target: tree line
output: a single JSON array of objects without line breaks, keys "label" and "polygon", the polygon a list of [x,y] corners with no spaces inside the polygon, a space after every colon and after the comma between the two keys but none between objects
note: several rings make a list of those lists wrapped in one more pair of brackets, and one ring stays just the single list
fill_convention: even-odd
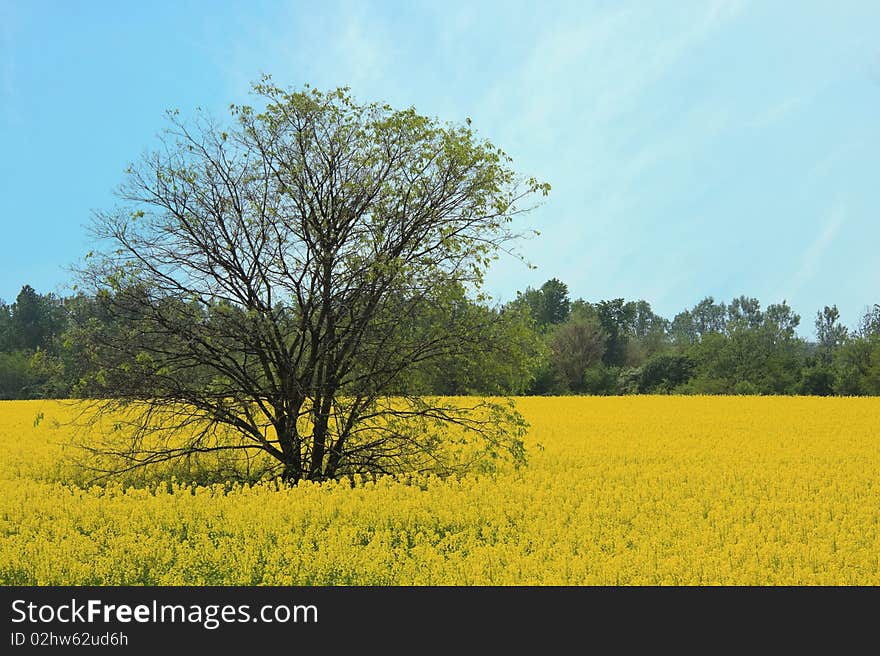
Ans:
[{"label": "tree line", "polygon": [[708,296],[692,308],[681,311],[670,320],[654,313],[648,301],[616,299],[588,302],[581,299],[570,301],[565,283],[553,278],[537,289],[526,289],[514,303],[526,305],[547,348],[528,393],[632,394],[637,393],[827,395],[880,395],[880,304],[866,311],[856,327],[849,329],[841,323],[838,308],[832,304],[818,311],[814,322],[816,339],[806,340],[797,334],[800,318],[785,301],[763,307],[757,298],[741,296],[725,303]]},{"label": "tree line", "polygon": [[[837,306],[825,306],[815,314],[813,340],[797,335],[800,318],[785,302],[763,306],[756,298],[741,296],[724,303],[709,297],[669,319],[656,314],[646,300],[571,300],[566,283],[554,278],[537,288],[528,288],[500,308],[471,298],[461,288],[445,307],[406,318],[411,330],[426,334],[455,325],[480,324],[487,349],[463,344],[417,366],[398,384],[400,393],[451,395],[500,394],[536,395],[559,394],[615,395],[620,394],[677,394],[880,395],[880,303],[868,308],[854,328],[842,324]],[[112,394],[118,371],[142,367],[146,376],[155,374],[135,355],[128,361],[114,362],[96,347],[96,335],[123,334],[134,327],[137,320],[114,311],[116,305],[100,295],[39,293],[26,284],[11,304],[0,300],[0,399],[95,397]]]}]

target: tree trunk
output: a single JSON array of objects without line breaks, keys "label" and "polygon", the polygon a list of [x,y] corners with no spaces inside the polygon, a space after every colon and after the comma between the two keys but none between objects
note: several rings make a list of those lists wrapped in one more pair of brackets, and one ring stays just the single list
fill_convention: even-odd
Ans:
[{"label": "tree trunk", "polygon": [[300,481],[302,474],[301,467],[289,463],[285,463],[281,478],[286,484],[293,485]]},{"label": "tree trunk", "polygon": [[336,474],[341,461],[345,439],[345,436],[340,436],[330,450],[328,460],[327,468],[325,473],[328,478],[334,478]]},{"label": "tree trunk", "polygon": [[276,432],[283,456],[283,463],[282,480],[290,484],[294,484],[300,480],[303,474],[302,457],[300,446],[300,438],[297,431],[295,416],[288,414],[276,427]]},{"label": "tree trunk", "polygon": [[330,399],[324,398],[321,403],[321,406],[314,419],[312,444],[312,456],[309,471],[309,479],[314,480],[322,478],[324,473],[323,469],[329,421]]}]

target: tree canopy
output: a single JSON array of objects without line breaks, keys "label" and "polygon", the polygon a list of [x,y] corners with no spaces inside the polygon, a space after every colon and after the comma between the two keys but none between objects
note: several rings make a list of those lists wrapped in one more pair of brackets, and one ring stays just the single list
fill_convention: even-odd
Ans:
[{"label": "tree canopy", "polygon": [[131,167],[120,190],[121,206],[96,216],[93,228],[100,245],[80,271],[82,282],[97,297],[104,318],[79,325],[78,341],[89,344],[95,368],[87,383],[89,394],[99,399],[97,416],[124,416],[116,425],[125,441],[103,449],[122,459],[115,467],[140,467],[208,451],[241,450],[265,453],[286,481],[319,480],[362,472],[453,471],[459,463],[442,448],[449,439],[469,442],[468,457],[483,463],[503,454],[521,461],[523,421],[508,402],[441,399],[421,395],[412,372],[426,364],[506,345],[498,326],[510,313],[467,313],[461,297],[478,294],[487,264],[521,236],[510,228],[513,216],[530,208],[525,201],[550,190],[545,183],[517,178],[504,151],[477,137],[469,125],[450,124],[382,104],[356,102],[348,91],[284,90],[266,78],[253,87],[262,107],[232,106],[231,126],[202,115],[190,123],[173,113],[159,148]]}]

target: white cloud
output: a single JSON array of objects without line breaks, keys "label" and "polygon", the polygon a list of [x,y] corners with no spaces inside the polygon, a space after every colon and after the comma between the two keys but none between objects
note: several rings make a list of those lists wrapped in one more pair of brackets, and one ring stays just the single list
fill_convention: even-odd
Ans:
[{"label": "white cloud", "polygon": [[[623,113],[638,107],[638,100],[643,91],[666,74],[682,57],[743,11],[746,2],[717,1],[706,8],[701,4],[674,13],[668,4],[652,13],[639,3],[577,20],[568,15],[538,34],[528,61],[497,82],[486,99],[487,104],[499,114],[511,117],[513,125],[551,125],[558,114],[567,110],[582,109],[585,117],[596,123],[607,123]],[[512,112],[510,102],[513,98],[517,101]]]},{"label": "white cloud", "polygon": [[345,72],[353,88],[366,86],[382,77],[383,71],[388,69],[392,59],[392,40],[378,21],[374,20],[360,3],[346,2],[340,12],[343,17],[335,34],[330,35],[330,41],[335,57],[334,65]]},{"label": "white cloud", "polygon": [[819,233],[802,254],[800,266],[789,283],[785,295],[790,295],[804,284],[812,279],[823,255],[834,240],[845,221],[848,213],[846,205],[838,202],[830,211]]},{"label": "white cloud", "polygon": [[[482,100],[479,125],[491,125],[493,136],[514,156],[515,165],[550,180],[554,187],[547,209],[552,207],[553,225],[534,247],[532,260],[540,266],[539,276],[564,275],[576,293],[587,293],[583,287],[615,270],[615,285],[629,277],[618,254],[634,245],[641,254],[654,250],[639,240],[651,240],[638,222],[657,209],[644,207],[653,193],[644,188],[645,181],[661,179],[671,164],[688,167],[730,123],[729,108],[709,98],[679,107],[674,93],[666,95],[670,106],[652,105],[656,88],[682,67],[698,48],[743,13],[746,2],[721,2],[711,4],[665,5],[654,10],[643,4],[611,5],[611,9],[577,17],[566,15],[537,34],[529,57],[497,81]],[[508,267],[499,267],[498,278],[510,278]],[[626,232],[625,243],[615,243]]]},{"label": "white cloud", "polygon": [[782,100],[758,113],[747,125],[752,128],[766,128],[775,124],[788,117],[799,109],[806,103],[808,99],[806,95],[795,95]]},{"label": "white cloud", "polygon": [[321,89],[350,86],[358,99],[388,99],[393,73],[403,67],[395,60],[396,44],[381,16],[366,4],[349,0],[323,2],[307,3],[298,1],[274,5],[269,13],[269,21],[264,14],[240,25],[230,47],[215,53],[233,96],[241,96],[260,74],[268,73],[282,86],[299,87],[307,83]]}]

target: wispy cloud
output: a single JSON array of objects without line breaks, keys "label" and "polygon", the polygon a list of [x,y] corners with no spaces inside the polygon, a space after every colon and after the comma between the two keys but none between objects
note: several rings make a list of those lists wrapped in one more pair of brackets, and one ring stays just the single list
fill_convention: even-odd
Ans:
[{"label": "wispy cloud", "polygon": [[366,4],[347,0],[329,0],[323,3],[289,2],[272,6],[267,23],[265,14],[241,25],[229,51],[217,52],[216,56],[234,93],[247,89],[260,72],[272,74],[280,84],[298,86],[307,83],[323,88],[348,85],[354,89],[357,95],[370,94],[374,87],[386,87],[389,80],[386,76],[402,63],[394,61],[394,39],[381,17]]},{"label": "wispy cloud", "polygon": [[761,129],[769,127],[785,119],[805,105],[808,99],[806,95],[796,95],[784,99],[759,112],[748,124],[749,127]]},{"label": "wispy cloud", "polygon": [[[744,10],[746,4],[743,0],[731,1],[719,0],[707,6],[701,3],[674,12],[667,5],[651,13],[643,4],[615,5],[613,10],[582,16],[580,21],[566,15],[559,23],[548,25],[535,41],[531,54],[525,62],[500,79],[487,97],[488,102],[520,124],[551,124],[557,110],[580,109],[593,121],[607,122],[638,106],[638,100],[644,90],[668,73],[676,63]],[[517,112],[509,112],[511,96],[520,101]]]},{"label": "wispy cloud", "polygon": [[353,87],[365,86],[382,77],[383,70],[387,71],[392,62],[391,44],[393,40],[385,31],[379,22],[371,19],[369,14],[362,5],[355,3],[346,3],[343,10],[344,17],[338,30],[331,41],[336,64],[347,73]]},{"label": "wispy cloud", "polygon": [[[690,103],[676,95],[667,80],[679,72],[696,50],[742,15],[748,5],[744,1],[666,5],[653,11],[641,3],[614,4],[604,11],[576,12],[580,16],[564,15],[537,35],[530,54],[495,83],[485,95],[481,108],[482,119],[512,154],[523,153],[543,169],[535,172],[552,180],[555,192],[551,196],[554,228],[544,236],[533,257],[536,264],[557,267],[542,274],[563,276],[581,292],[600,272],[617,271],[626,265],[618,254],[641,240],[651,240],[653,227],[633,226],[625,244],[619,242],[622,224],[646,219],[654,210],[644,207],[656,190],[647,190],[644,181],[659,179],[672,163],[687,167],[730,123],[728,108],[708,97]],[[505,267],[498,267],[498,288],[508,276]],[[624,281],[630,273],[621,269],[615,280]],[[638,250],[643,254],[655,250],[643,243]],[[670,87],[659,95],[658,87]],[[518,162],[529,168],[532,162]]]},{"label": "wispy cloud", "polygon": [[782,295],[789,295],[813,278],[820,263],[823,255],[836,238],[847,217],[847,208],[845,203],[837,203],[830,211],[819,233],[802,254],[800,266],[788,284],[787,294]]}]

